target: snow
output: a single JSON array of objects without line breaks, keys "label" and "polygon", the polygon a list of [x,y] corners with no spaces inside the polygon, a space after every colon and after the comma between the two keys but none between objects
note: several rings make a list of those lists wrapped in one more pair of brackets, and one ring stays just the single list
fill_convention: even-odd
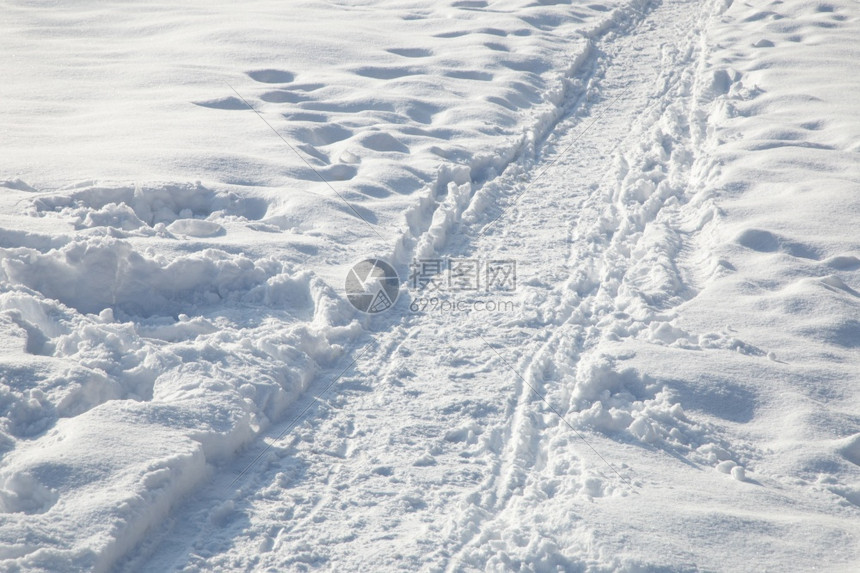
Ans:
[{"label": "snow", "polygon": [[[853,570],[860,566],[860,391],[860,278],[858,133],[856,54],[860,23],[853,2],[689,0],[583,2],[366,0],[359,2],[250,3],[53,5],[12,2],[4,6],[0,170],[0,569],[13,571],[412,570],[434,571]],[[419,260],[517,262],[515,290],[421,291],[406,280]],[[376,257],[393,265],[403,282],[393,307],[376,315],[358,312],[345,296],[351,265]]]}]

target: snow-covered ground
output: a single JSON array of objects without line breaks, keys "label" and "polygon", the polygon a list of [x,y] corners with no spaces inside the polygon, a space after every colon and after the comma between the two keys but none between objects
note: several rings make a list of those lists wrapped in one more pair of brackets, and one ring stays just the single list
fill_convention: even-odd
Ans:
[{"label": "snow-covered ground", "polygon": [[[261,2],[2,4],[0,110],[0,569],[11,571],[443,571],[858,570],[860,559],[860,101],[860,16],[855,1],[625,0],[603,2],[505,0]],[[381,314],[363,314],[348,302],[344,284],[352,265],[371,256],[390,262],[402,280],[396,304]],[[450,262],[482,285],[456,289],[424,271]]]}]

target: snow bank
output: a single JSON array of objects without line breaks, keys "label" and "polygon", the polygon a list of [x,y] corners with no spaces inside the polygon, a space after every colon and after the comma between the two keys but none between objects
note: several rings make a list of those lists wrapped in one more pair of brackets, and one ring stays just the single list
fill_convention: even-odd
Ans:
[{"label": "snow bank", "polygon": [[[4,515],[2,558],[8,566],[29,569],[106,570],[130,549],[190,491],[211,476],[213,465],[232,458],[235,452],[272,423],[304,391],[317,372],[337,359],[359,330],[350,324],[352,313],[327,284],[309,271],[299,271],[271,257],[252,258],[212,248],[163,255],[132,241],[155,236],[144,233],[119,239],[92,231],[84,224],[77,238],[69,237],[58,245],[0,247],[0,321],[7,333],[0,354],[0,433],[4,453],[0,476],[0,510]],[[152,223],[125,204],[107,202],[108,209],[96,203],[87,215],[114,214],[102,223],[133,231],[139,227],[119,224],[117,214]],[[156,225],[192,206],[179,198]],[[163,233],[160,238],[175,243],[187,240],[175,233]],[[35,202],[39,210],[49,204],[43,196]],[[172,222],[192,221],[197,226],[209,221],[189,218]]]},{"label": "snow bank", "polygon": [[95,315],[108,307],[121,315],[145,317],[157,314],[176,315],[183,312],[192,312],[200,306],[216,304],[232,296],[254,296],[253,287],[260,285],[283,270],[275,260],[252,261],[246,257],[211,249],[169,261],[162,257],[151,258],[139,253],[128,243],[112,239],[102,238],[72,242],[60,249],[43,254],[35,251],[8,251],[0,254],[4,280],[29,288],[84,313]]},{"label": "snow bank", "polygon": [[119,235],[155,235],[155,229],[163,234],[166,224],[168,232],[203,237],[216,235],[224,230],[221,226],[210,220],[230,216],[240,217],[250,220],[258,220],[266,214],[267,203],[259,198],[241,196],[231,192],[216,192],[198,184],[170,184],[128,187],[121,186],[111,187],[83,184],[77,186],[83,188],[62,193],[42,194],[30,202],[28,212],[36,216],[44,216],[49,213],[56,213],[73,221],[76,229],[87,229],[104,227],[127,232]]}]

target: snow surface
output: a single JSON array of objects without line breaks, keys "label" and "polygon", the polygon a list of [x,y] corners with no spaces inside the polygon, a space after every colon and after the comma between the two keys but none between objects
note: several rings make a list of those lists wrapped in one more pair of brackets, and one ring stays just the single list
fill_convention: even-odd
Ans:
[{"label": "snow surface", "polygon": [[[11,571],[444,571],[857,570],[860,566],[860,163],[859,62],[860,15],[855,2],[681,0],[596,2],[511,0],[265,2],[4,4],[0,98],[0,569]],[[517,289],[492,295],[419,291],[406,281],[413,259],[516,260]],[[370,256],[389,260],[404,280],[396,306],[379,315],[361,315],[346,300],[343,283],[351,265]]]}]

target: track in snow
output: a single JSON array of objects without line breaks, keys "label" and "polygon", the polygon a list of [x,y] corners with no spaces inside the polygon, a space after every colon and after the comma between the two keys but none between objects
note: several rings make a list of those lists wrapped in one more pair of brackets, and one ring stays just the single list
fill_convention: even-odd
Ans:
[{"label": "track in snow", "polygon": [[[691,296],[695,282],[669,263],[685,244],[676,228],[683,226],[688,195],[695,191],[695,148],[702,129],[695,121],[699,35],[713,8],[709,2],[668,1],[636,11],[598,42],[579,73],[568,112],[533,160],[526,157],[475,193],[456,234],[452,233],[439,256],[517,260],[519,288],[515,313],[407,312],[408,301],[371,323],[372,347],[287,437],[275,444],[233,487],[231,482],[261,450],[249,451],[183,508],[126,564],[146,570],[321,567],[333,570],[427,569],[457,571],[489,565],[503,568],[538,562],[570,568],[606,561],[591,529],[576,517],[572,501],[634,496],[644,479],[633,462],[649,432],[687,432],[688,441],[708,441],[707,433],[684,417],[649,381],[618,368],[597,349],[602,340],[660,330],[661,313]],[[527,507],[569,506],[569,522],[544,525],[541,537],[524,522]],[[608,462],[611,469],[533,393],[531,386],[546,397]],[[664,429],[639,415],[646,402],[665,409]],[[685,457],[689,452],[680,447],[657,455]],[[298,414],[312,401],[308,396],[289,411]]]}]

